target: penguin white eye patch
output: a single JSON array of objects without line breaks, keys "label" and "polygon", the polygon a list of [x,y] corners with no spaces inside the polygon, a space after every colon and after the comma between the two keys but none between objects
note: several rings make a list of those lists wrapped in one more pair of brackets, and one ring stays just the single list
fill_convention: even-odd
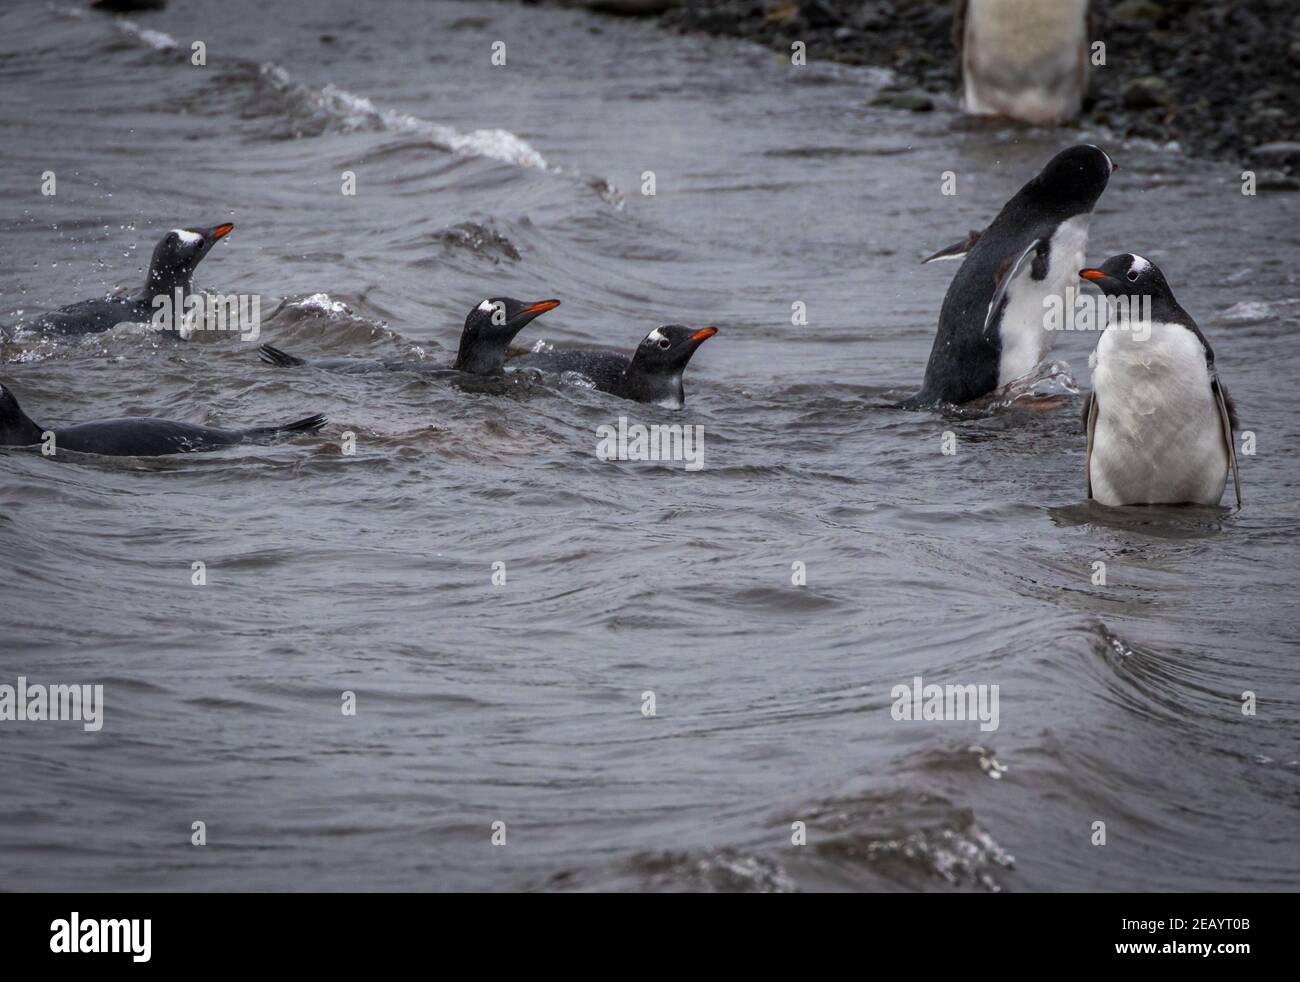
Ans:
[{"label": "penguin white eye patch", "polygon": [[186,245],[195,245],[202,241],[202,237],[198,234],[182,229],[173,229],[172,234],[176,236]]}]

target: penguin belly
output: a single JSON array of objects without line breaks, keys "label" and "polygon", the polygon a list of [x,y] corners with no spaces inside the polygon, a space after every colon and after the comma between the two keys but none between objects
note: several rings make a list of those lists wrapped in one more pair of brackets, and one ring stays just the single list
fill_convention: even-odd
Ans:
[{"label": "penguin belly", "polygon": [[999,327],[1001,344],[998,379],[999,388],[1030,373],[1045,357],[1056,340],[1056,332],[1046,329],[1048,310],[1044,303],[1047,297],[1056,297],[1063,306],[1067,287],[1077,282],[1079,270],[1084,264],[1088,239],[1090,215],[1074,216],[1060,224],[1050,238],[1046,277],[1042,280],[1034,280],[1028,267],[1009,287]]},{"label": "penguin belly", "polygon": [[1087,79],[1087,0],[969,0],[962,51],[963,97],[965,111],[975,115],[1001,115],[1040,125],[1057,125],[1080,114]]},{"label": "penguin belly", "polygon": [[1218,505],[1225,488],[1229,464],[1227,449],[1203,346],[1193,332],[1179,324],[1153,323],[1150,336],[1143,341],[1131,330],[1115,324],[1103,331],[1096,353],[1093,380],[1098,409],[1089,468],[1094,499],[1106,505],[1177,504]]}]

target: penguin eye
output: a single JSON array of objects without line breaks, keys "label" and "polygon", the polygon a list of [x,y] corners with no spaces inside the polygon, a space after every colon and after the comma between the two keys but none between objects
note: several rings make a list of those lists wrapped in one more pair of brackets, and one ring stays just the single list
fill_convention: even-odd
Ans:
[{"label": "penguin eye", "polygon": [[1136,282],[1139,277],[1139,273],[1135,270],[1130,270],[1127,275],[1128,280],[1131,282]]},{"label": "penguin eye", "polygon": [[671,342],[666,338],[661,338],[658,342],[658,346],[662,349],[667,349],[671,346]]}]

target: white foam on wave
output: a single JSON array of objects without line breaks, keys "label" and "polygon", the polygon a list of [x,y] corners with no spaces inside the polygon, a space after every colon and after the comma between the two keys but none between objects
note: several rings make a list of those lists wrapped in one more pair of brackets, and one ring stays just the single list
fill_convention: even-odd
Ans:
[{"label": "white foam on wave", "polygon": [[[369,99],[328,83],[319,89],[314,89],[294,80],[284,68],[272,62],[260,65],[260,73],[274,88],[302,97],[311,108],[328,116],[344,131],[383,130],[425,137],[452,153],[490,158],[523,167],[549,170],[549,166],[541,154],[519,136],[502,129],[482,129],[463,134],[452,127],[398,111],[379,108]],[[114,22],[116,27],[157,51],[170,51],[181,47],[175,38],[163,32],[143,27],[133,21],[122,19]]]},{"label": "white foam on wave", "polygon": [[349,315],[353,312],[345,303],[333,299],[326,293],[318,293],[292,301],[287,301],[285,305],[294,309],[323,312],[328,315]]},{"label": "white foam on wave", "polygon": [[144,27],[132,21],[125,19],[121,19],[114,22],[117,28],[137,38],[153,49],[161,51],[172,50],[179,47],[179,43],[171,36],[163,32]]},{"label": "white foam on wave", "polygon": [[378,130],[410,134],[427,138],[451,152],[494,159],[524,167],[548,169],[545,159],[523,139],[503,129],[485,129],[463,134],[452,127],[398,111],[378,108],[370,99],[328,83],[317,90],[297,83],[285,69],[270,62],[260,67],[263,76],[274,86],[282,90],[293,90],[303,97],[315,111],[326,113],[344,132]]},{"label": "white foam on wave", "polygon": [[[379,108],[369,99],[328,83],[319,89],[313,89],[294,80],[284,68],[273,63],[265,63],[260,66],[261,75],[277,89],[290,92],[304,99],[311,108],[328,116],[344,131],[381,130],[416,135],[430,140],[450,152],[498,160],[518,166],[546,170],[551,169],[542,155],[523,139],[505,129],[481,129],[463,134],[452,127],[398,111]],[[175,38],[163,32],[143,27],[133,21],[122,19],[114,22],[117,28],[157,51],[177,50],[180,46]]]}]

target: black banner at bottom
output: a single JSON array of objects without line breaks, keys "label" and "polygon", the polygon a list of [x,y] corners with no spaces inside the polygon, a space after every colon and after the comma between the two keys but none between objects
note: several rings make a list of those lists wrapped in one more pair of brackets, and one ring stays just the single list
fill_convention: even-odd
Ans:
[{"label": "black banner at bottom", "polygon": [[533,967],[562,953],[565,968],[587,963],[608,970],[622,963],[649,968],[676,950],[665,970],[686,951],[713,952],[733,969],[754,954],[765,960],[775,952],[808,953],[810,942],[831,946],[872,966],[934,958],[933,969],[966,951],[1000,967],[1131,963],[1136,967],[1205,965],[1230,972],[1262,957],[1270,962],[1288,953],[1293,894],[1064,895],[840,895],[785,899],[567,895],[333,894],[0,894],[0,940],[7,968],[167,970],[291,966],[296,970],[409,965],[414,957],[467,954],[496,967],[511,953]]}]

